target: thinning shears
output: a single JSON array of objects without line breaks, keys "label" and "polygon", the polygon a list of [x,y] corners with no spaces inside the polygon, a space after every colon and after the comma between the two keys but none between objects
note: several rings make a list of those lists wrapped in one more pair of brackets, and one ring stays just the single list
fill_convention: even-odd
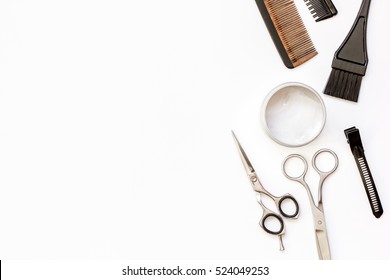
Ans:
[{"label": "thinning shears", "polygon": [[[315,153],[312,159],[312,165],[316,172],[319,174],[320,178],[318,186],[318,207],[314,201],[313,196],[307,183],[305,179],[306,174],[308,169],[308,164],[304,157],[298,154],[292,154],[286,157],[282,165],[282,170],[285,176],[289,179],[300,183],[306,190],[309,198],[313,219],[317,248],[319,259],[323,260],[327,260],[331,259],[328,238],[327,230],[325,221],[323,205],[322,198],[322,189],[324,181],[337,169],[338,165],[338,158],[335,152],[331,150],[327,149],[321,149]],[[323,153],[327,153],[331,154],[334,158],[334,165],[332,169],[328,171],[323,171],[318,168],[316,161],[318,156]],[[304,170],[300,175],[296,176],[289,173],[286,167],[287,162],[292,158],[296,158],[302,161],[304,165]]]},{"label": "thinning shears", "polygon": [[[278,236],[280,241],[280,250],[284,250],[283,242],[282,237],[285,232],[285,228],[283,220],[281,216],[288,218],[297,218],[299,213],[299,206],[297,201],[294,197],[289,194],[286,194],[280,197],[275,196],[265,189],[261,183],[254,169],[245,152],[239,142],[233,131],[232,132],[233,138],[237,147],[243,164],[254,191],[256,192],[257,196],[257,200],[263,210],[263,215],[259,223],[260,225],[267,233]],[[281,215],[278,214],[266,207],[263,203],[261,199],[261,195],[265,195],[271,198],[275,203]],[[292,211],[285,211],[282,206],[285,201],[292,201],[294,206]],[[268,226],[267,219],[269,223],[271,219],[272,220],[276,220],[279,226],[276,228]]]}]

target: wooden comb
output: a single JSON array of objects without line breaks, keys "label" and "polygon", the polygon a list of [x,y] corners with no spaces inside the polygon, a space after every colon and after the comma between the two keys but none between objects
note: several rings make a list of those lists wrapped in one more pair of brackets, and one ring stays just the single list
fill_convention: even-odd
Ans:
[{"label": "wooden comb", "polygon": [[256,0],[257,5],[275,45],[284,63],[287,68],[294,68],[313,58],[317,54],[316,50],[300,16],[293,0]]}]

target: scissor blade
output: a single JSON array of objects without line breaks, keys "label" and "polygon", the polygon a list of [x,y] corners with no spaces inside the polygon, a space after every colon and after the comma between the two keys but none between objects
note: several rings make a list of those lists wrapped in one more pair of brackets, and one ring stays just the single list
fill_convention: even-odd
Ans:
[{"label": "scissor blade", "polygon": [[240,156],[241,159],[245,169],[248,175],[253,174],[251,173],[255,172],[253,167],[246,154],[239,142],[234,132],[232,130],[232,135],[236,145],[239,152]]},{"label": "scissor blade", "polygon": [[327,234],[328,233],[324,230],[316,230],[316,240],[317,248],[319,259],[324,260],[329,260],[331,259],[329,245]]}]

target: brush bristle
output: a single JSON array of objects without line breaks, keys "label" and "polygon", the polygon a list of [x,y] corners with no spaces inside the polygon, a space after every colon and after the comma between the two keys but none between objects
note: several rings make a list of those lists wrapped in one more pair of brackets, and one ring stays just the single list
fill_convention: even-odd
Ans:
[{"label": "brush bristle", "polygon": [[285,49],[292,64],[295,67],[305,62],[315,56],[317,52],[306,29],[293,0],[281,0],[277,1],[271,0],[264,0],[265,5]]},{"label": "brush bristle", "polygon": [[359,93],[361,85],[362,78],[363,76],[353,73],[333,68],[329,77],[327,84],[323,93],[335,97],[340,98],[351,101],[356,102],[358,101]]}]

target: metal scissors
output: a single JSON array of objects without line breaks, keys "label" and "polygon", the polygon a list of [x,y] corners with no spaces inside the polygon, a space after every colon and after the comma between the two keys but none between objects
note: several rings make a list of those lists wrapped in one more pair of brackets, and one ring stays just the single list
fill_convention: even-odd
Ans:
[{"label": "metal scissors", "polygon": [[[269,197],[274,201],[282,216],[286,218],[297,218],[299,213],[299,206],[297,201],[294,197],[289,194],[286,194],[280,197],[274,196],[264,188],[259,179],[256,173],[245,152],[239,142],[233,131],[232,132],[233,138],[235,142],[237,147],[243,164],[253,188],[257,195],[257,200],[263,210],[263,215],[259,223],[262,228],[268,233],[270,234],[279,236],[280,244],[280,251],[284,250],[283,242],[282,237],[285,232],[285,228],[283,220],[281,216],[268,208],[264,205],[261,199],[261,195],[265,195]],[[282,206],[284,202],[289,201],[287,200],[293,201],[294,209],[291,214],[290,211],[284,211]],[[267,225],[267,219],[269,223],[273,220],[277,221],[279,227],[275,228]]]},{"label": "metal scissors", "polygon": [[[320,178],[318,186],[318,207],[315,203],[312,194],[308,185],[305,178],[308,168],[307,162],[303,156],[296,154],[292,154],[286,157],[283,162],[282,169],[285,176],[289,179],[298,182],[305,187],[308,195],[312,212],[317,248],[319,259],[323,260],[327,260],[331,259],[330,252],[327,231],[325,221],[322,197],[322,190],[323,184],[326,179],[330,175],[337,169],[339,161],[336,153],[329,149],[321,149],[315,153],[312,159],[312,165],[316,172],[319,174]],[[329,171],[323,171],[318,168],[316,161],[318,156],[323,153],[330,153],[334,158],[334,164],[333,168]],[[286,168],[286,164],[288,160],[293,158],[297,158],[301,160],[304,164],[304,168],[303,172],[298,176],[293,176],[287,172]]]}]

